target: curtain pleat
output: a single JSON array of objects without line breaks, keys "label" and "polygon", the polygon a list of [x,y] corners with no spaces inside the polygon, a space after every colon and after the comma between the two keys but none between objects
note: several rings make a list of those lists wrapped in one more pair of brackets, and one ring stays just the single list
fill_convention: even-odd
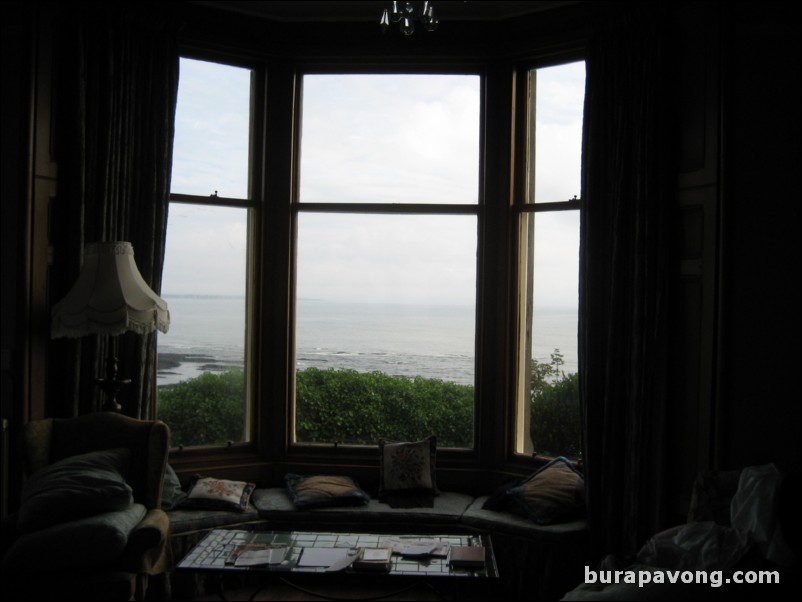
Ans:
[{"label": "curtain pleat", "polygon": [[[62,31],[61,57],[63,78],[59,120],[59,189],[54,222],[59,228],[50,235],[57,251],[53,266],[53,298],[58,299],[61,286],[65,294],[79,273],[84,244],[97,241],[125,240],[133,244],[136,264],[145,281],[158,293],[161,287],[178,79],[177,24],[166,9],[154,4],[125,5],[88,3]],[[74,415],[95,410],[101,401],[93,381],[105,364],[106,344],[89,336],[53,346],[51,357],[64,362],[64,367],[55,371],[63,386],[50,389],[68,397],[56,413]],[[119,395],[124,413],[141,419],[150,416],[155,374],[156,335],[127,334],[117,338],[121,377],[133,380]],[[82,357],[77,367],[70,355]]]},{"label": "curtain pleat", "polygon": [[660,3],[629,4],[596,20],[588,47],[583,153],[583,208],[580,249],[580,333],[579,354],[588,512],[595,553],[633,554],[661,524],[666,445],[665,419],[668,305],[672,216],[671,145],[671,75],[661,33],[664,21]]}]

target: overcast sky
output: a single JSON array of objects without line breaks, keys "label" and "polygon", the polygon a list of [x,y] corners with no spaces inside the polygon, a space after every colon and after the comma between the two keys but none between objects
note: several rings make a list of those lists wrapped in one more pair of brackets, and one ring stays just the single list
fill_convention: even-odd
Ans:
[{"label": "overcast sky", "polygon": [[[364,76],[312,75],[304,80],[300,202],[478,203],[480,79],[476,76]],[[298,297],[328,300],[452,304],[473,304],[476,290],[476,217],[468,216],[339,215],[306,213],[299,216]],[[172,188],[176,193],[246,197],[247,185],[249,71],[182,58]],[[199,209],[174,202],[171,206],[162,293],[243,295],[245,278],[246,212],[242,209]],[[539,149],[536,166],[537,200],[566,200],[578,194],[584,67],[580,64],[542,70],[538,74],[537,132]],[[538,222],[537,255],[548,281],[539,281],[540,302],[546,306],[576,307],[577,218],[550,214]]]}]

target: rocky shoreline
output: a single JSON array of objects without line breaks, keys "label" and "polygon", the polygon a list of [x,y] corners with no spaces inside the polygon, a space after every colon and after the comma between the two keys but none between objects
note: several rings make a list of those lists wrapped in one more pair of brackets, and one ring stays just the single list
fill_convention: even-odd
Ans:
[{"label": "rocky shoreline", "polygon": [[242,369],[244,365],[240,362],[233,362],[221,361],[220,359],[210,355],[193,353],[158,353],[157,374],[162,375],[173,375],[182,373],[177,369],[187,364],[191,364],[200,372],[224,372],[228,370],[237,368]]}]

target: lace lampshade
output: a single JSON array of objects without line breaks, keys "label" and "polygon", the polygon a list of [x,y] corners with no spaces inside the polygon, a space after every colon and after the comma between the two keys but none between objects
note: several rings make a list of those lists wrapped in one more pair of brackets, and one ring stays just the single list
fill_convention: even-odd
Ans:
[{"label": "lace lampshade", "polygon": [[170,318],[167,304],[144,281],[135,263],[133,248],[130,242],[105,242],[86,245],[82,270],[75,284],[68,294],[52,308],[52,337],[79,337],[92,334],[118,335],[130,331],[143,335],[157,329],[166,333],[169,327]]}]

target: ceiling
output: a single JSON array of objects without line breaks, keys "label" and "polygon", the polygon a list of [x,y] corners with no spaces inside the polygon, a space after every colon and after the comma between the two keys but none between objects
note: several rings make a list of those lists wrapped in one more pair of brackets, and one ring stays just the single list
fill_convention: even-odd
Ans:
[{"label": "ceiling", "polygon": [[[292,22],[315,21],[379,21],[383,10],[391,2],[375,1],[199,1],[194,3],[212,7],[280,21]],[[461,1],[432,0],[433,5],[441,21],[500,20],[565,6],[577,2],[559,1]]]}]

